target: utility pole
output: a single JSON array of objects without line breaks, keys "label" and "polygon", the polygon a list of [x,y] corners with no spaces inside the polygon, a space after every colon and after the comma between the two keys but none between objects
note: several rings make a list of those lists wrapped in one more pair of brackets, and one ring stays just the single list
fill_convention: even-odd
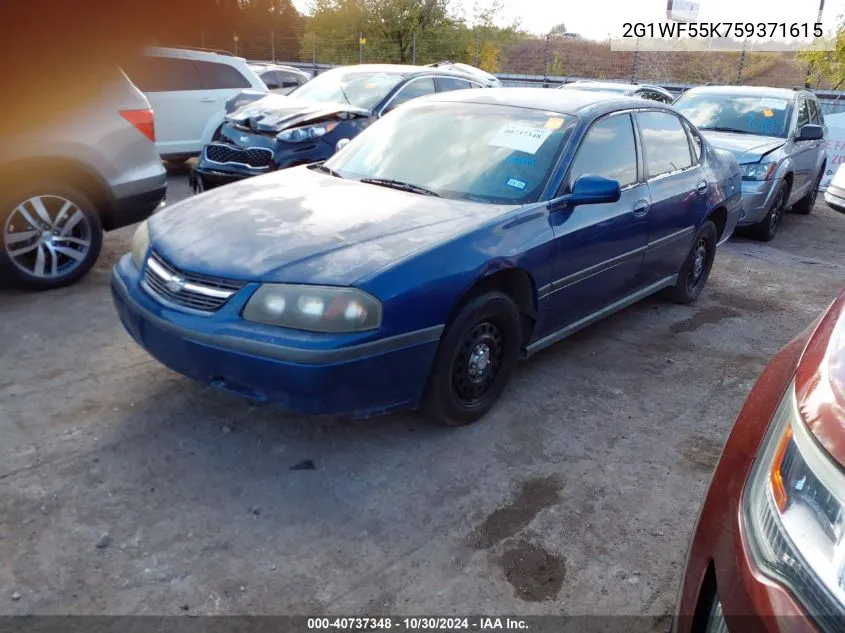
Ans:
[{"label": "utility pole", "polygon": [[[805,79],[805,88],[810,89],[811,87],[811,82],[812,68],[811,64],[808,64]],[[823,13],[825,0],[820,0],[818,13],[817,18],[817,23],[820,24],[822,23]]]},{"label": "utility pole", "polygon": [[359,56],[358,63],[362,65],[363,57],[363,33],[359,31]]},{"label": "utility pole", "polygon": [[741,82],[742,75],[746,59],[747,51],[747,43],[748,41],[746,37],[743,43],[743,46],[741,54],[737,74],[736,83],[738,86]]},{"label": "utility pole", "polygon": [[638,57],[639,37],[635,43],[635,48],[632,54],[631,81],[632,85],[636,83]]},{"label": "utility pole", "polygon": [[544,76],[543,87],[546,88],[548,83],[548,70],[550,63],[550,53],[551,55],[550,46],[551,34],[547,33],[545,37],[545,47],[544,66],[544,70],[543,74]]},{"label": "utility pole", "polygon": [[312,31],[312,61],[314,73],[315,77],[317,74],[317,67],[316,44],[316,33]]},{"label": "utility pole", "polygon": [[474,66],[479,67],[479,35],[477,31],[474,34]]},{"label": "utility pole", "polygon": [[275,49],[275,32],[271,28],[270,33],[271,55],[271,60],[275,62],[276,58]]},{"label": "utility pole", "polygon": [[414,30],[412,33],[412,64],[416,66],[416,33]]}]

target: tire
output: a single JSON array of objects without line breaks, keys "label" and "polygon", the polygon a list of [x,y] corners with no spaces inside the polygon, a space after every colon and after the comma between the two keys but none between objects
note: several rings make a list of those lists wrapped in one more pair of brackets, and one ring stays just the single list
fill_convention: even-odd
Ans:
[{"label": "tire", "polygon": [[489,292],[468,301],[448,326],[442,339],[426,386],[422,409],[428,419],[449,426],[463,426],[478,421],[488,413],[503,392],[516,366],[521,342],[521,317],[516,305],[507,295],[499,292]]},{"label": "tire", "polygon": [[751,226],[751,235],[756,239],[762,241],[771,241],[777,233],[781,224],[787,200],[787,184],[782,182],[767,214],[761,221]]},{"label": "tire", "polygon": [[0,197],[0,268],[17,285],[36,290],[47,290],[70,285],[87,274],[98,258],[102,245],[103,234],[100,216],[92,200],[80,190],[74,187],[45,183],[18,189],[11,188]]},{"label": "tire", "polygon": [[814,182],[812,189],[800,200],[792,206],[792,211],[797,214],[806,215],[811,213],[815,204],[818,194],[821,180],[824,173],[824,167],[822,167]]},{"label": "tire", "polygon": [[715,224],[707,219],[697,233],[692,246],[679,272],[677,281],[675,286],[669,289],[668,298],[677,304],[688,304],[693,302],[698,298],[707,282],[715,256],[717,239]]}]

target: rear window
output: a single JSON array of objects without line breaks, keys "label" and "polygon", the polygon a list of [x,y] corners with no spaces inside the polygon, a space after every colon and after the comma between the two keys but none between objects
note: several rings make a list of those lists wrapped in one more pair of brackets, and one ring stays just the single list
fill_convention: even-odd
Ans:
[{"label": "rear window", "polygon": [[142,56],[134,58],[124,65],[124,70],[134,84],[143,92],[157,92],[199,90],[203,89],[203,84],[198,70],[193,61],[183,59],[152,56]]},{"label": "rear window", "polygon": [[247,88],[251,87],[250,82],[236,69],[231,66],[218,63],[202,61],[193,61],[198,69],[204,89],[228,89]]}]

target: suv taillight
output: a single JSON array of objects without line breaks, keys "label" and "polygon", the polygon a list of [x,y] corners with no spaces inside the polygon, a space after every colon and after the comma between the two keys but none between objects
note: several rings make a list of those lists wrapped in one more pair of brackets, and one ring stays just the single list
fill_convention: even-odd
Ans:
[{"label": "suv taillight", "polygon": [[155,132],[153,112],[151,109],[141,109],[139,110],[123,110],[119,111],[120,115],[130,123],[144,135],[155,143]]}]

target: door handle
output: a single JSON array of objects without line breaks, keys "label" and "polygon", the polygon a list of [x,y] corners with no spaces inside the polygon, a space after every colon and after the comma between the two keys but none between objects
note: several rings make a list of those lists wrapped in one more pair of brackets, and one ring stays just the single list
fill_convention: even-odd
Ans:
[{"label": "door handle", "polygon": [[632,210],[633,214],[638,217],[644,216],[648,211],[650,207],[649,202],[645,200],[639,200],[633,205]]},{"label": "door handle", "polygon": [[700,194],[704,194],[706,193],[708,189],[708,185],[707,181],[703,180],[698,183],[697,188],[697,192]]},{"label": "door handle", "polygon": [[217,100],[213,97],[204,97],[199,99],[200,102],[205,103],[212,103],[216,101]]}]

